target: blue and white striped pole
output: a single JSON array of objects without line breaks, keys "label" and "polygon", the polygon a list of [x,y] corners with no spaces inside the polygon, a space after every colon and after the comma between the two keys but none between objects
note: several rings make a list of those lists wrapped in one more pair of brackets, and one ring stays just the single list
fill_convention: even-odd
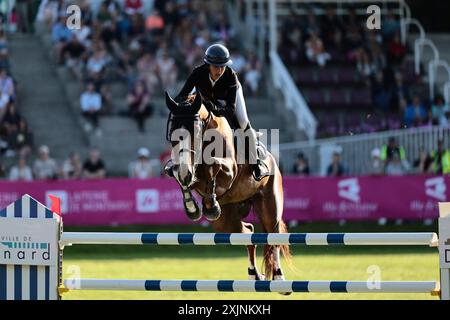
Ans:
[{"label": "blue and white striped pole", "polygon": [[433,247],[438,245],[438,238],[436,233],[429,232],[427,233],[292,233],[288,234],[270,233],[256,233],[252,234],[230,233],[104,233],[82,232],[63,232],[60,242],[61,247],[74,244],[131,244],[140,245],[144,244],[157,245],[246,245],[259,244],[282,245],[357,245],[424,245]]},{"label": "blue and white striped pole", "polygon": [[199,291],[240,292],[305,292],[346,293],[428,293],[433,294],[438,292],[439,288],[439,284],[434,281],[384,281],[376,283],[361,281],[299,281],[277,280],[270,281],[258,280],[127,280],[93,279],[69,279],[64,281],[65,288],[69,290],[119,290],[142,291]]}]

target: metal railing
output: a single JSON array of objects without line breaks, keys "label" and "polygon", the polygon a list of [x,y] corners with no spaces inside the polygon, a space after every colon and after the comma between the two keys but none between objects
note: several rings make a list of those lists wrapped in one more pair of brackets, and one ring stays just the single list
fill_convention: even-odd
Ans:
[{"label": "metal railing", "polygon": [[298,128],[304,131],[310,140],[314,140],[317,129],[317,121],[312,113],[303,97],[299,91],[294,81],[287,70],[281,59],[276,51],[270,51],[270,58],[272,70],[272,77],[274,86],[282,92],[285,102],[286,107],[294,112],[296,116]]},{"label": "metal railing", "polygon": [[[430,99],[433,100],[435,96],[435,87],[437,68],[440,67],[444,68],[447,72],[448,77],[448,81],[450,81],[450,67],[446,61],[439,59],[435,59],[431,61],[430,61],[428,65],[429,85],[430,95]],[[443,92],[445,92],[445,83],[443,87]]]},{"label": "metal railing", "polygon": [[443,90],[445,102],[448,104],[450,103],[450,81],[449,81],[444,84],[444,88]]},{"label": "metal railing", "polygon": [[429,152],[437,147],[437,141],[443,138],[448,143],[450,139],[450,127],[422,127],[389,131],[377,133],[364,134],[311,141],[279,144],[280,160],[280,164],[285,174],[291,173],[298,153],[302,152],[308,160],[312,175],[325,175],[327,166],[331,163],[331,158],[333,151],[341,151],[342,161],[347,169],[349,174],[355,175],[359,175],[367,173],[371,152],[375,148],[380,148],[387,143],[389,137],[395,137],[399,144],[405,148],[407,160],[411,163],[419,157],[421,147],[427,152]]}]

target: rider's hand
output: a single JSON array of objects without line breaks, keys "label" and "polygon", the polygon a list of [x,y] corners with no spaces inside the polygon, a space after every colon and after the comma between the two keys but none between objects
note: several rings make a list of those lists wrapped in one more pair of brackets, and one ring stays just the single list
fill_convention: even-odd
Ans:
[{"label": "rider's hand", "polygon": [[204,102],[204,104],[207,109],[207,110],[211,111],[215,111],[216,110],[216,106],[210,101],[208,100]]},{"label": "rider's hand", "polygon": [[217,100],[216,105],[216,107],[220,109],[224,109],[226,106],[226,101],[224,100]]}]

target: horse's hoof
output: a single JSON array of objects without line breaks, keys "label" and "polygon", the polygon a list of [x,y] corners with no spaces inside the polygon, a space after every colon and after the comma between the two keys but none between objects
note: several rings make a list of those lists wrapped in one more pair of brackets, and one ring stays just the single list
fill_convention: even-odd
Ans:
[{"label": "horse's hoof", "polygon": [[[283,275],[274,275],[272,279],[275,280],[279,280],[284,281],[285,279]],[[286,296],[288,296],[292,294],[292,292],[279,292],[279,294]],[[277,273],[281,272],[282,271],[278,270]]]},{"label": "horse's hoof", "polygon": [[192,213],[187,211],[186,213],[188,218],[193,221],[197,221],[201,219],[202,216],[202,212],[199,210],[194,211],[196,212],[192,212]]},{"label": "horse's hoof", "polygon": [[184,205],[185,207],[185,211],[188,218],[193,221],[197,221],[201,219],[202,215],[202,211],[201,210],[198,206],[195,201],[191,201],[193,202],[189,205],[185,203]]},{"label": "horse's hoof", "polygon": [[248,268],[248,280],[265,280],[265,275],[260,273],[255,269],[252,269]]},{"label": "horse's hoof", "polygon": [[206,218],[207,220],[212,221],[218,220],[221,214],[221,210],[219,205],[214,205],[213,207],[209,208],[204,207],[203,210],[203,214]]}]

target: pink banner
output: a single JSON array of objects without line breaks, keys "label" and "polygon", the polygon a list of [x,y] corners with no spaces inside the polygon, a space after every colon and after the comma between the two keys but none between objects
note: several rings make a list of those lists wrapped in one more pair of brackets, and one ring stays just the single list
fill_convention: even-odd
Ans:
[{"label": "pink banner", "polygon": [[[399,218],[412,219],[437,218],[438,214],[437,205],[438,201],[450,201],[450,176],[405,176],[401,177],[357,177],[335,178],[312,178],[284,177],[285,195],[284,220],[312,221],[323,220],[371,220],[383,217],[395,219]],[[173,179],[155,179],[145,180],[123,179],[108,179],[96,181],[85,180],[76,181],[0,182],[0,207],[3,208],[25,194],[29,194],[47,206],[51,207],[48,194],[59,196],[65,225],[108,225],[131,224],[186,224],[191,223],[185,215],[180,188]],[[248,220],[254,220],[253,214]]]}]

